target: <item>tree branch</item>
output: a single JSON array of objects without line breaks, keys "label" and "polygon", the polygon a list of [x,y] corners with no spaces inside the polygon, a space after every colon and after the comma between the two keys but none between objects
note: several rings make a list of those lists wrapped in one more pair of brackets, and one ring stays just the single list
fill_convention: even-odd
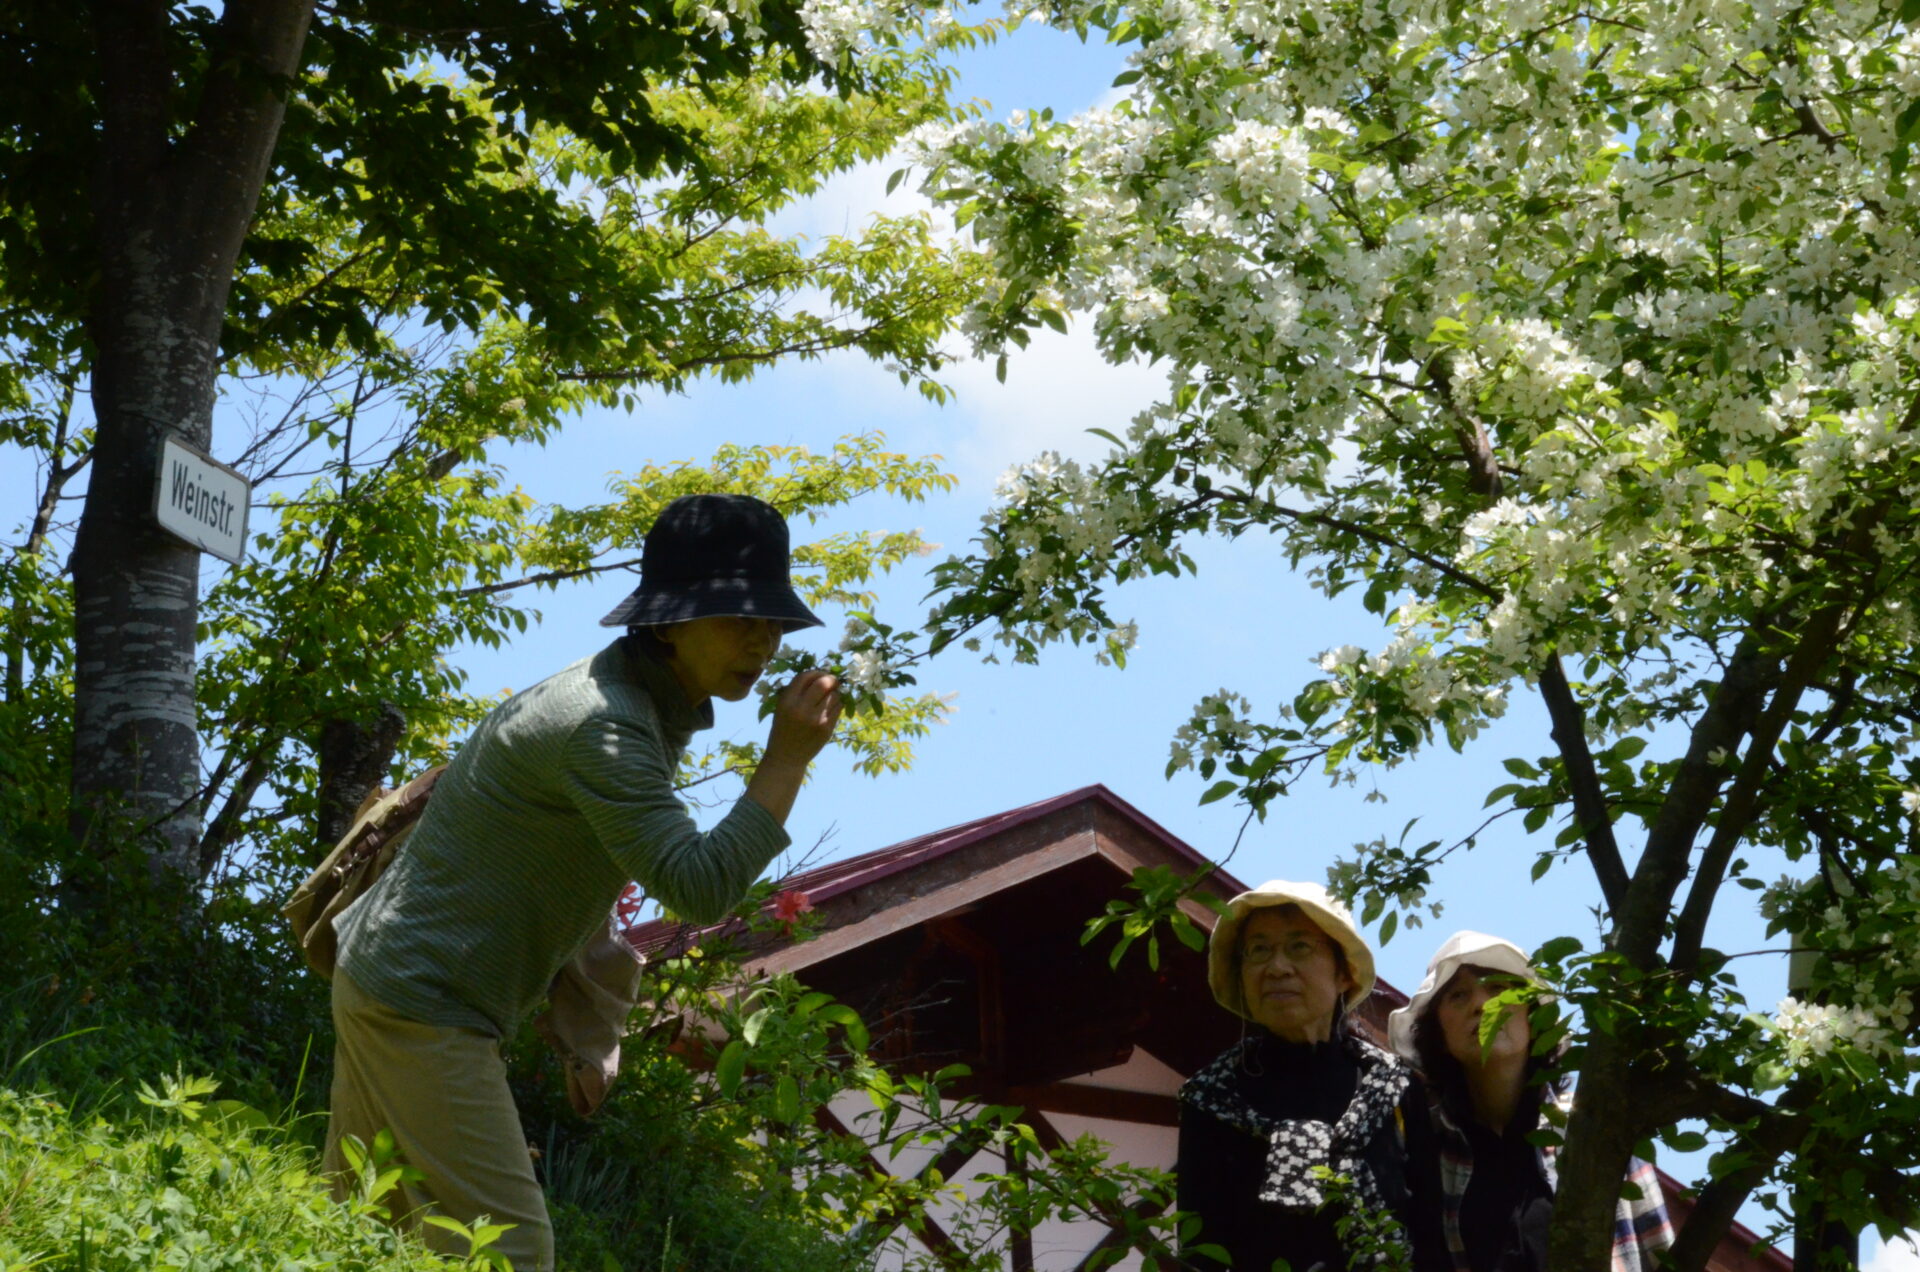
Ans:
[{"label": "tree branch", "polygon": [[639,557],[620,561],[577,568],[547,571],[511,580],[461,589],[451,594],[456,597],[487,596],[544,583],[553,583],[589,576],[616,569],[627,569],[639,564]]},{"label": "tree branch", "polygon": [[1490,500],[1499,500],[1503,490],[1503,480],[1485,424],[1478,416],[1461,408],[1455,397],[1450,365],[1445,354],[1438,354],[1429,361],[1426,370],[1436,388],[1442,411],[1456,419],[1455,431],[1461,443],[1468,467],[1468,486],[1471,491]]},{"label": "tree branch", "polygon": [[1687,873],[1693,842],[1723,781],[1723,772],[1711,757],[1717,752],[1735,751],[1746,734],[1776,673],[1776,662],[1755,630],[1750,629],[1736,648],[1709,703],[1694,726],[1687,751],[1650,826],[1646,844],[1622,904],[1615,914],[1614,938],[1618,949],[1638,967],[1650,967],[1656,962],[1674,892]]},{"label": "tree branch", "polygon": [[1701,858],[1681,913],[1675,924],[1671,962],[1675,968],[1689,972],[1698,960],[1708,920],[1734,850],[1752,824],[1771,769],[1774,750],[1808,683],[1835,650],[1849,602],[1837,601],[1816,614],[1787,663],[1767,707],[1755,723],[1740,769],[1721,809],[1712,836]]},{"label": "tree branch", "polygon": [[242,821],[255,795],[271,774],[282,737],[278,732],[270,732],[262,737],[245,769],[201,839],[198,850],[198,880],[204,881],[212,872],[224,850],[239,837]]},{"label": "tree branch", "polygon": [[1567,679],[1558,652],[1549,655],[1539,675],[1540,689],[1552,722],[1551,733],[1567,770],[1576,817],[1580,822],[1588,856],[1598,880],[1609,914],[1616,919],[1630,881],[1613,832],[1608,806],[1585,734],[1584,715]]},{"label": "tree branch", "polygon": [[1400,552],[1456,582],[1495,602],[1501,600],[1504,594],[1496,587],[1459,569],[1450,562],[1412,548],[1383,532],[1325,513],[1291,508],[1249,496],[1223,496],[1242,503],[1260,502],[1278,514],[1300,521],[1342,531],[1376,544]]}]

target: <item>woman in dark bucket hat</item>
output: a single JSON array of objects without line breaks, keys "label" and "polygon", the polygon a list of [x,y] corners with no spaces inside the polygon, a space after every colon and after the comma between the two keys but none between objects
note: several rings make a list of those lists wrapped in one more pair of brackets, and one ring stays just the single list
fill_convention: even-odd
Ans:
[{"label": "woman in dark bucket hat", "polygon": [[[804,672],[778,693],[764,755],[744,795],[716,827],[700,832],[674,794],[675,772],[694,731],[713,725],[712,699],[746,699],[786,632],[820,624],[790,585],[788,529],[777,509],[745,495],[708,494],[678,498],[661,513],[644,544],[641,586],[602,622],[629,630],[604,650],[509,698],[482,721],[441,776],[411,837],[379,880],[339,916],[333,1004],[337,1043],[327,1166],[338,1179],[347,1168],[346,1136],[370,1145],[383,1129],[422,1179],[402,1185],[402,1210],[513,1224],[497,1245],[520,1272],[544,1272],[553,1266],[552,1234],[498,1049],[539,1002],[557,971],[607,928],[612,909],[630,880],[682,918],[705,923],[722,917],[789,841],[783,827],[809,763],[831,736],[841,707],[837,682],[823,670]],[[422,1227],[427,1243],[464,1253],[464,1244],[436,1224]]]},{"label": "woman in dark bucket hat", "polygon": [[630,628],[670,624],[703,617],[744,616],[775,620],[786,633],[822,624],[793,591],[790,575],[788,529],[780,512],[761,500],[745,495],[711,494],[677,498],[659,515],[642,548],[641,585],[600,622],[604,625]]}]

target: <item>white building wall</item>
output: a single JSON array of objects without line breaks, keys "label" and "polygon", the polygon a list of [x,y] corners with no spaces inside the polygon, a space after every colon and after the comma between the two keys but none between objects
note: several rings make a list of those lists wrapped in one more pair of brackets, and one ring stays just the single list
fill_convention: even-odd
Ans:
[{"label": "white building wall", "polygon": [[[1176,1157],[1177,1129],[1052,1112],[1045,1119],[1069,1142],[1088,1134],[1105,1143],[1113,1160],[1163,1170],[1171,1169]],[[828,1106],[844,1125],[868,1141],[877,1165],[898,1177],[915,1176],[940,1155],[940,1144],[909,1144],[894,1155],[877,1143],[881,1116],[864,1093],[845,1092]],[[1055,1221],[1044,1224],[1031,1235],[1035,1272],[1071,1272],[1108,1231],[1105,1225],[1093,1220]],[[1181,1075],[1138,1047],[1125,1064],[1070,1078],[1068,1084],[1093,1088],[1171,1096],[1178,1091]],[[974,1182],[979,1175],[1000,1173],[1005,1167],[998,1154],[979,1152],[949,1178],[967,1196],[977,1196],[982,1185]],[[913,1256],[928,1256],[927,1248],[903,1228],[895,1232],[896,1249],[890,1249],[878,1265],[877,1272],[899,1272]],[[929,1207],[930,1216],[950,1233],[963,1204],[958,1197],[945,1197]],[[927,1119],[908,1111],[896,1121],[895,1136],[927,1124]],[[1121,1272],[1138,1272],[1142,1260],[1132,1253],[1113,1266]]]}]

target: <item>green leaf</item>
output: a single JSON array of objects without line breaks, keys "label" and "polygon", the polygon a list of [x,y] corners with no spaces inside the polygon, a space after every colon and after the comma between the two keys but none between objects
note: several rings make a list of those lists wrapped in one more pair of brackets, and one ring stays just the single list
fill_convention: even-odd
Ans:
[{"label": "green leaf", "polygon": [[1183,912],[1176,910],[1169,919],[1170,925],[1176,937],[1191,950],[1199,952],[1206,948],[1206,934]]},{"label": "green leaf", "polygon": [[1621,739],[1608,749],[1607,754],[1615,760],[1629,761],[1640,755],[1647,747],[1647,739],[1640,736],[1629,736]]},{"label": "green leaf", "polygon": [[799,1120],[801,1112],[800,1090],[797,1082],[791,1074],[781,1074],[776,1084],[775,1101],[776,1116],[782,1121],[791,1124]]},{"label": "green leaf", "polygon": [[1561,961],[1582,950],[1583,946],[1579,939],[1571,936],[1562,936],[1553,938],[1542,944],[1537,953],[1536,957],[1538,961],[1553,962]]},{"label": "green leaf", "polygon": [[734,1096],[743,1078],[748,1057],[748,1045],[736,1038],[727,1044],[715,1066],[716,1083],[722,1095],[730,1098]]},{"label": "green leaf", "polygon": [[1836,1051],[1844,1066],[1856,1080],[1863,1084],[1872,1083],[1879,1077],[1879,1066],[1872,1057],[1851,1046],[1839,1046]]},{"label": "green leaf", "polygon": [[1221,780],[1211,785],[1198,801],[1200,805],[1206,805],[1224,798],[1238,788],[1238,784],[1230,780]]}]

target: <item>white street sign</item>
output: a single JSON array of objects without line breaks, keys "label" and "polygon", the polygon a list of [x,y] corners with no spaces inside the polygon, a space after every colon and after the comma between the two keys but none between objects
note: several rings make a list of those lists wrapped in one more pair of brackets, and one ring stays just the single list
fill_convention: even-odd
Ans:
[{"label": "white street sign", "polygon": [[170,437],[163,441],[155,508],[160,526],[196,547],[237,565],[243,560],[246,546],[250,485],[240,474]]}]

